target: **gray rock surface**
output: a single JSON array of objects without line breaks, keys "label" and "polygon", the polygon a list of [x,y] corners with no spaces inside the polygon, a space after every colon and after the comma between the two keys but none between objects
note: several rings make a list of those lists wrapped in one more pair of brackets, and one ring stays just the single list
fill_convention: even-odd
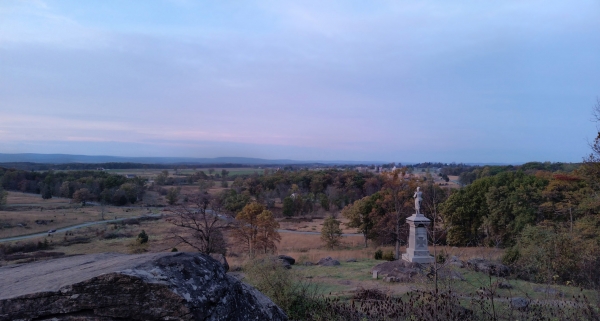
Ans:
[{"label": "gray rock surface", "polygon": [[340,265],[340,263],[339,261],[334,259],[331,257],[327,257],[320,259],[317,263],[318,265],[323,266],[335,266]]},{"label": "gray rock surface", "polygon": [[455,266],[456,266],[460,268],[464,268],[465,264],[465,263],[456,256],[451,256],[449,260],[449,264]]},{"label": "gray rock surface", "polygon": [[284,312],[265,296],[253,288],[226,274],[222,265],[208,256],[194,253],[151,253],[138,255],[108,254],[97,254],[77,256],[27,264],[0,267],[0,321],[17,320],[101,320],[105,321],[122,320],[287,320]]}]

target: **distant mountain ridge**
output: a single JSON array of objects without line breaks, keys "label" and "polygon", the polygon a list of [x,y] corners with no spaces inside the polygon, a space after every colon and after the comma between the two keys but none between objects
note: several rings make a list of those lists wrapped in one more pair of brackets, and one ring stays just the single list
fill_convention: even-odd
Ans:
[{"label": "distant mountain ridge", "polygon": [[318,163],[327,164],[381,164],[386,163],[379,161],[374,162],[358,161],[301,161],[285,159],[279,159],[273,160],[256,158],[240,157],[193,158],[191,157],[131,157],[109,156],[74,155],[68,154],[48,154],[26,153],[14,154],[0,153],[0,163],[6,163],[23,162],[53,164],[80,163],[108,163],[112,162],[123,163],[164,164],[232,164],[255,165],[278,165],[301,164],[314,164]]}]

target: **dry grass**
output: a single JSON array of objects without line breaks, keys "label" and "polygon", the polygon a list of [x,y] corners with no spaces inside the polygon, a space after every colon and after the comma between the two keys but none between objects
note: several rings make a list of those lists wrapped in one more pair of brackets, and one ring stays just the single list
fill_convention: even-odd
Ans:
[{"label": "dry grass", "polygon": [[[43,232],[54,229],[95,221],[101,221],[101,208],[98,206],[89,206],[82,207],[77,204],[69,204],[67,199],[55,199],[43,200],[39,195],[9,192],[8,205],[4,210],[0,211],[0,238],[32,234]],[[109,219],[140,216],[144,214],[148,214],[149,210],[142,208],[127,208],[111,206],[105,207],[105,219]],[[26,204],[16,206],[14,204]]]},{"label": "dry grass", "polygon": [[[313,232],[320,232],[322,228],[324,220],[324,216],[330,213],[326,213],[320,217],[312,217],[308,216],[289,219],[279,219],[280,228],[282,229],[294,231]],[[338,215],[337,219],[342,223],[340,227],[343,233],[348,234],[352,234],[357,233],[357,228],[349,228],[345,225],[349,220],[345,218]]]},{"label": "dry grass", "polygon": [[53,198],[46,200],[42,199],[41,194],[36,194],[16,192],[9,191],[7,199],[7,205],[17,205],[40,206],[49,206],[70,205],[70,199],[64,198]]},{"label": "dry grass", "polygon": [[[451,256],[456,256],[462,260],[468,260],[474,258],[484,258],[490,260],[500,260],[505,251],[504,249],[495,248],[489,247],[460,247],[438,246],[436,249],[438,253],[444,252]],[[433,247],[429,246],[430,252],[433,256],[434,251]]]},{"label": "dry grass", "polygon": [[[25,209],[13,211],[0,211],[0,238],[32,234],[43,232],[53,229],[57,229],[93,221],[101,221],[100,209],[96,207],[85,207],[83,208],[47,209],[41,211],[38,209]],[[106,211],[105,218],[106,219],[140,216],[149,212],[143,209],[126,211],[119,209],[112,208]],[[46,224],[39,224],[35,222],[45,221]]]}]

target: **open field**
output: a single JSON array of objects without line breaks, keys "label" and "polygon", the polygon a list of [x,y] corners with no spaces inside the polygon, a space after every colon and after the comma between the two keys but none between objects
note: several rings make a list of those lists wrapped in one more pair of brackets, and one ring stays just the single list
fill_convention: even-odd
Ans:
[{"label": "open field", "polygon": [[[40,195],[14,192],[9,192],[7,206],[4,210],[0,211],[0,238],[3,238],[38,233],[88,222],[97,221],[102,220],[102,207],[88,205],[82,208],[79,204],[70,204],[68,199],[58,198],[54,198],[47,200],[43,200]],[[117,207],[111,207],[107,206],[104,210],[105,219],[119,218],[140,216],[149,213],[148,209],[139,208]]]},{"label": "open field", "polygon": [[[127,175],[127,174],[139,176],[145,178],[151,178],[155,177],[159,174],[166,170],[170,173],[168,174],[173,177],[190,175],[196,172],[203,172],[207,175],[210,175],[209,168],[187,169],[176,169],[171,169],[104,169],[107,173],[123,175]],[[214,174],[220,174],[223,169],[227,170],[229,172],[228,176],[243,175],[248,175],[256,173],[260,175],[264,174],[264,169],[258,168],[250,168],[245,167],[241,168],[214,168]]]},{"label": "open field", "polygon": [[[250,175],[254,174],[263,175],[264,173],[264,168],[254,168],[244,167],[242,168],[214,168],[214,174],[220,174],[223,169],[227,170],[229,172],[228,176],[243,175]],[[198,171],[198,172],[203,171],[206,175],[210,175],[209,168],[199,168],[195,170],[193,169],[182,169],[178,170],[178,173],[184,175],[189,175],[194,173]]]},{"label": "open field", "polygon": [[14,192],[10,192],[9,190],[7,200],[7,206],[29,206],[50,207],[54,207],[62,205],[67,206],[71,204],[71,200],[67,198],[53,198],[46,200],[42,199],[41,194],[37,194]]}]

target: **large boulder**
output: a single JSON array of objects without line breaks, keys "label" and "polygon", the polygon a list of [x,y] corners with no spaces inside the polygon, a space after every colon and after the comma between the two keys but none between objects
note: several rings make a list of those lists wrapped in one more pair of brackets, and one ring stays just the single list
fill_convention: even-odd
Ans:
[{"label": "large boulder", "polygon": [[286,262],[290,265],[294,265],[295,263],[295,259],[292,257],[285,255],[280,255],[279,254],[278,259],[282,260]]},{"label": "large boulder", "polygon": [[290,263],[286,260],[281,259],[277,259],[277,261],[280,265],[281,266],[286,269],[290,269],[292,268]]},{"label": "large boulder", "polygon": [[414,277],[420,272],[420,265],[416,263],[407,262],[402,260],[396,260],[382,263],[377,265],[371,269],[371,273],[376,273],[378,277],[382,277],[384,281],[389,282],[409,282],[413,281]]},{"label": "large boulder", "polygon": [[210,257],[201,254],[181,253],[150,253],[138,255],[108,254],[97,254],[69,257],[35,263],[0,267],[0,321],[17,320],[101,320],[105,321],[128,320],[288,320],[284,312],[265,296],[253,288],[226,274],[222,265]]},{"label": "large boulder", "polygon": [[318,265],[323,266],[335,266],[340,265],[340,263],[339,261],[334,259],[331,257],[327,257],[320,259],[317,263]]}]

